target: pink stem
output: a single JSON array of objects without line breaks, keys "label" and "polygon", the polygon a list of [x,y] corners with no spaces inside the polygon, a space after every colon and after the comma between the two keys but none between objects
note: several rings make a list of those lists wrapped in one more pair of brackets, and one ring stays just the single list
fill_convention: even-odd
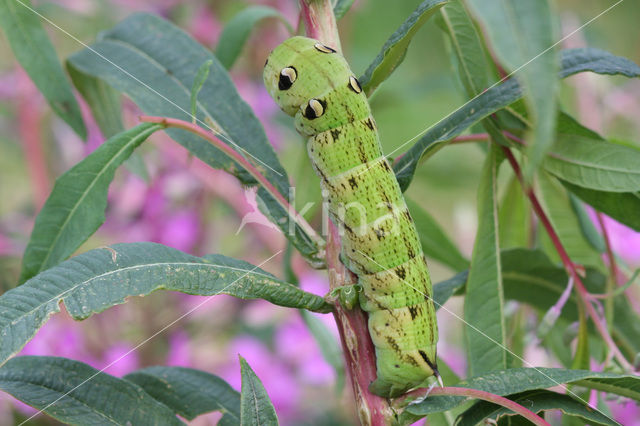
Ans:
[{"label": "pink stem", "polygon": [[48,170],[43,149],[43,143],[40,132],[40,127],[41,113],[39,105],[39,100],[35,88],[24,71],[20,71],[19,76],[20,97],[18,101],[18,125],[26,161],[28,173],[31,181],[33,192],[33,199],[36,209],[39,210],[44,204],[48,196],[51,186],[48,174]]},{"label": "pink stem", "polygon": [[616,345],[608,331],[606,326],[601,320],[591,302],[591,298],[589,293],[582,282],[575,264],[571,261],[569,256],[562,244],[549,219],[542,208],[532,188],[528,187],[524,182],[520,168],[510,149],[506,147],[502,147],[505,154],[522,186],[523,190],[527,195],[538,218],[545,228],[553,244],[557,251],[568,274],[573,277],[576,290],[582,302],[585,306],[594,324],[609,348],[623,368],[629,371],[633,371],[633,367],[625,358]]},{"label": "pink stem", "polygon": [[426,395],[430,396],[434,395],[449,396],[462,396],[479,399],[497,404],[509,409],[527,419],[536,425],[545,426],[550,426],[550,424],[533,412],[521,405],[507,398],[494,394],[485,391],[467,388],[455,387],[436,387],[430,390],[424,389],[418,389],[407,394],[401,400],[406,401],[409,399],[415,399],[422,398]]},{"label": "pink stem", "polygon": [[282,207],[294,217],[296,221],[315,242],[322,248],[325,242],[318,236],[316,232],[306,221],[288,202],[284,197],[257,169],[235,150],[221,141],[212,133],[193,123],[169,117],[141,116],[139,121],[162,124],[166,128],[179,128],[195,134],[203,138],[222,151],[236,162],[255,178],[257,182],[267,190],[278,202]]},{"label": "pink stem", "polygon": [[305,23],[307,36],[318,40],[341,53],[341,47],[340,40],[337,29],[337,26],[331,2],[326,0],[300,0],[301,9],[301,13]]}]

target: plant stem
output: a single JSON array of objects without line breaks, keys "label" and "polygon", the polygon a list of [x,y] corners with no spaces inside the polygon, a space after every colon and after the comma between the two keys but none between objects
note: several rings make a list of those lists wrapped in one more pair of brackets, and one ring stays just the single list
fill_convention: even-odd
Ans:
[{"label": "plant stem", "polygon": [[325,0],[300,0],[301,10],[301,14],[305,23],[307,36],[318,40],[341,53],[341,45],[336,22],[331,1]]},{"label": "plant stem", "polygon": [[[597,219],[602,232],[605,243],[609,266],[610,273],[606,284],[605,293],[608,294],[612,293],[617,282],[617,268],[608,233],[604,223],[603,214],[599,212],[596,212]],[[614,298],[607,298],[604,303],[605,305],[605,317],[609,331],[611,331],[614,318]]]},{"label": "plant stem", "polygon": [[473,134],[461,136],[455,138],[451,140],[450,144],[457,144],[471,142],[482,142],[489,141],[489,135],[486,133],[482,133],[478,134]]},{"label": "plant stem", "polygon": [[214,134],[193,123],[169,117],[141,116],[139,121],[162,124],[166,128],[177,128],[186,130],[199,136],[206,140],[219,149],[241,166],[276,200],[318,245],[322,249],[325,244],[324,240],[320,237],[307,221],[292,207],[281,193],[250,163],[245,158],[232,148],[218,139]]},{"label": "plant stem", "polygon": [[436,387],[430,390],[426,389],[418,389],[407,394],[397,402],[406,402],[410,399],[417,399],[432,395],[451,396],[463,396],[483,400],[497,404],[509,409],[527,419],[536,425],[545,426],[551,426],[544,419],[523,406],[507,398],[481,390],[457,387]]},{"label": "plant stem", "polygon": [[18,109],[18,121],[19,131],[33,193],[33,200],[36,210],[40,210],[46,201],[50,192],[51,187],[46,160],[46,156],[43,149],[43,142],[41,136],[41,125],[42,113],[38,96],[36,96],[37,90],[24,71],[20,71],[18,81],[19,88]]},{"label": "plant stem", "polygon": [[581,301],[584,305],[595,326],[610,350],[623,368],[628,371],[633,371],[633,367],[625,358],[613,340],[607,329],[607,327],[601,320],[591,302],[591,298],[581,279],[575,264],[571,261],[569,256],[562,244],[549,219],[540,204],[532,188],[528,187],[523,179],[520,167],[510,149],[506,147],[501,147],[513,169],[515,174],[520,182],[524,191],[530,200],[533,208],[540,221],[545,228],[555,248],[558,253],[567,272],[574,280],[575,288]]}]

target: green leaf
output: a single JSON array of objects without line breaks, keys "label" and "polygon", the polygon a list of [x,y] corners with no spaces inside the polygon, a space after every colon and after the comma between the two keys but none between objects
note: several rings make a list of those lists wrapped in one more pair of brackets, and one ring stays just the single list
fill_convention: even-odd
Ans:
[{"label": "green leaf", "polygon": [[[557,368],[516,368],[493,372],[457,383],[456,386],[481,390],[502,396],[528,391],[553,387],[562,384],[572,384],[640,400],[640,377],[584,370],[573,370]],[[466,399],[463,397],[439,396],[433,395],[421,402],[409,405],[406,410],[413,414],[421,415],[448,410],[458,405]]]},{"label": "green leaf", "polygon": [[[544,390],[535,390],[511,396],[510,399],[535,413],[546,410],[561,410],[563,415],[579,417],[589,424],[619,426],[620,424],[590,407],[584,403],[568,395]],[[486,419],[496,420],[502,416],[515,415],[512,411],[506,408],[484,401],[479,401],[459,416],[456,420],[456,426],[471,426],[482,423]]]},{"label": "green leaf", "polygon": [[215,55],[226,70],[232,67],[247,41],[252,30],[256,25],[260,21],[267,18],[278,18],[285,26],[291,35],[295,32],[284,16],[277,10],[271,7],[263,6],[250,6],[241,11],[232,18],[226,25],[220,36]]},{"label": "green leaf", "polygon": [[604,213],[612,218],[636,231],[640,231],[640,215],[630,214],[628,213],[640,211],[640,192],[615,193],[611,192],[598,191],[577,186],[561,179],[560,182],[570,191],[577,196],[583,201],[599,211]]},{"label": "green leaf", "polygon": [[506,338],[503,309],[503,296],[499,242],[497,225],[497,174],[499,163],[497,146],[492,145],[486,159],[478,191],[478,228],[475,240],[464,305],[464,316],[466,324],[467,347],[471,374],[475,375],[494,370],[506,368],[506,354],[505,350]]},{"label": "green leaf", "polygon": [[546,153],[552,146],[556,114],[556,95],[559,87],[557,74],[559,59],[556,51],[552,48],[557,40],[557,30],[551,9],[547,0],[470,0],[468,3],[484,28],[496,55],[509,72],[516,72],[515,76],[522,84],[530,113],[534,120],[528,153],[528,160],[524,173],[530,179],[543,160]]},{"label": "green leaf", "polygon": [[[468,128],[494,113],[510,105],[520,99],[522,95],[522,90],[515,79],[510,79],[499,85],[492,87],[461,106],[428,128],[417,137],[418,141],[396,161],[393,166],[399,183],[403,192],[409,186],[418,164],[431,156],[446,145],[450,140],[461,134]],[[590,71],[603,74],[633,76],[640,75],[640,68],[636,75],[633,71],[633,67],[637,67],[633,62],[598,50],[590,49],[573,49],[562,52],[562,68],[559,73],[561,78],[581,72]]]},{"label": "green leaf", "polygon": [[[247,104],[242,100],[226,70],[209,51],[176,26],[154,15],[135,13],[102,35],[100,39],[90,47],[75,54],[68,59],[71,65],[83,73],[100,79],[116,89],[127,94],[146,114],[172,117],[188,121],[192,118],[190,111],[190,97],[192,84],[200,66],[208,60],[213,60],[209,77],[202,87],[197,104],[197,120],[201,125],[210,127],[222,141],[233,147],[251,163],[284,195],[288,195],[289,184],[287,175],[265,135],[264,129]],[[211,167],[222,169],[234,175],[245,185],[255,185],[256,181],[250,174],[222,152],[194,134],[178,129],[168,129],[166,133]],[[319,251],[314,241],[264,189],[260,187],[258,194],[268,207],[268,214],[305,257],[312,257]]]},{"label": "green leaf", "polygon": [[190,368],[176,367],[152,366],[127,375],[123,378],[136,384],[155,399],[165,405],[185,419],[192,420],[196,417],[207,412],[220,411],[223,415],[218,424],[222,426],[240,424],[240,394],[227,383],[219,377],[206,372]]},{"label": "green leaf", "polygon": [[31,7],[29,0],[0,0],[0,24],[18,61],[44,96],[55,113],[63,120],[84,140],[86,136],[86,129],[81,114],[79,106],[74,96],[70,85],[59,62],[53,46],[40,22],[39,13]]},{"label": "green leaf", "polygon": [[96,121],[104,137],[109,138],[125,130],[122,122],[121,109],[120,94],[115,90],[101,80],[81,72],[67,62],[67,70],[75,87],[80,93],[89,106]]},{"label": "green leaf", "polygon": [[263,385],[244,358],[239,357],[241,365],[242,384],[241,395],[241,420],[240,424],[249,426],[260,425],[277,425],[278,421],[275,410]]},{"label": "green leaf", "polygon": [[602,236],[595,227],[593,222],[589,216],[583,204],[576,196],[569,192],[569,200],[573,211],[578,221],[582,234],[587,241],[594,249],[600,253],[604,253],[606,250],[606,244]]},{"label": "green leaf", "polygon": [[192,122],[196,125],[197,101],[198,95],[208,77],[213,60],[208,60],[202,64],[198,70],[191,89],[190,102],[191,108]]},{"label": "green leaf", "polygon": [[528,200],[523,192],[519,180],[513,175],[509,181],[500,203],[498,212],[500,244],[501,248],[523,247],[529,245],[529,236],[531,228],[531,211]]},{"label": "green leaf", "polygon": [[[124,127],[121,114],[121,94],[101,80],[81,72],[68,62],[66,64],[67,70],[75,87],[80,93],[87,103],[104,137],[109,138],[124,131]],[[147,182],[149,181],[149,174],[143,159],[137,152],[133,152],[129,158],[125,161],[125,166],[133,173],[137,175]]]},{"label": "green leaf", "polygon": [[622,75],[631,78],[636,77],[640,77],[640,66],[625,58],[617,56],[603,50],[595,48],[577,48],[562,50],[561,55],[562,69],[561,76],[564,77],[585,71],[589,71],[600,74],[611,75]]},{"label": "green leaf", "polygon": [[606,141],[583,137],[564,135],[560,134],[556,140],[551,152],[544,161],[544,168],[549,172],[558,177],[575,185],[595,190],[611,192],[631,192],[640,190],[640,170],[638,166],[640,162],[640,150],[626,146]]},{"label": "green leaf", "polygon": [[111,376],[83,363],[65,358],[38,356],[21,356],[8,361],[0,370],[0,388],[11,395],[62,422],[72,424],[88,424],[113,425],[136,424],[172,425],[183,424],[168,407],[153,398],[141,388],[131,382]]},{"label": "green leaf", "polygon": [[573,369],[590,369],[590,358],[589,337],[587,320],[585,311],[581,303],[578,305],[579,311],[579,324],[577,340],[576,350],[571,367]]},{"label": "green leaf", "polygon": [[160,129],[160,124],[141,124],[108,140],[91,154],[57,179],[51,194],[37,217],[32,234],[24,255],[20,281],[22,282],[55,265],[72,255],[100,226],[104,222],[108,189],[116,170],[148,136]]},{"label": "green leaf", "polygon": [[383,46],[380,52],[366,70],[359,80],[367,96],[370,96],[380,84],[390,76],[393,72],[403,61],[410,43],[413,37],[423,24],[441,7],[446,4],[448,0],[424,0],[390,37]]},{"label": "green leaf", "polygon": [[428,128],[415,144],[396,161],[393,166],[399,183],[403,191],[409,186],[419,162],[431,156],[446,145],[450,140],[461,134],[469,127],[519,99],[522,93],[520,88],[515,80],[509,80],[504,83],[490,89],[466,103],[444,118]]},{"label": "green leaf", "polygon": [[[505,298],[529,304],[542,312],[547,312],[551,306],[556,303],[567,285],[568,277],[563,268],[554,263],[540,250],[514,249],[503,251],[501,256],[502,270]],[[630,305],[627,299],[623,297],[616,297],[614,308],[616,313],[611,333],[613,338],[627,358],[632,359],[640,350],[640,318]],[[582,281],[590,293],[604,293],[606,286],[606,277],[596,270],[587,267],[587,277]],[[573,292],[562,310],[561,317],[570,322],[578,321],[578,310],[576,296]]]},{"label": "green leaf", "polygon": [[335,17],[336,20],[338,20],[344,16],[348,11],[351,7],[354,1],[355,0],[337,0],[334,5],[333,10]]},{"label": "green leaf", "polygon": [[67,311],[72,318],[80,320],[105,310],[114,305],[124,303],[130,296],[143,296],[160,289],[207,296],[226,294],[244,299],[261,298],[278,305],[322,312],[329,312],[332,308],[323,298],[303,291],[246,262],[219,255],[210,255],[200,258],[156,243],[129,243],[110,246],[83,253],[41,273],[24,284],[5,293],[0,298],[0,364],[20,350],[52,314],[60,311],[59,302],[64,302]]},{"label": "green leaf", "polygon": [[440,9],[443,29],[450,39],[452,47],[459,64],[459,75],[468,95],[472,97],[480,93],[487,88],[492,80],[489,73],[490,65],[485,54],[485,48],[474,24],[467,12],[463,2],[459,0],[454,0]]},{"label": "green leaf", "polygon": [[[601,267],[603,263],[600,254],[587,242],[582,233],[578,219],[571,207],[567,191],[560,183],[545,172],[540,172],[538,176],[538,195],[542,205],[561,242],[573,261],[580,264]],[[540,234],[541,245],[546,248],[553,259],[560,259],[548,234],[545,232]]]},{"label": "green leaf", "polygon": [[417,229],[424,254],[448,266],[455,271],[459,271],[468,268],[469,262],[460,252],[456,246],[451,241],[440,226],[430,214],[419,205],[413,201],[405,197],[406,202]]},{"label": "green leaf", "polygon": [[437,283],[433,286],[434,294],[433,298],[436,310],[443,306],[452,295],[466,284],[468,277],[468,269],[459,273],[447,280]]}]

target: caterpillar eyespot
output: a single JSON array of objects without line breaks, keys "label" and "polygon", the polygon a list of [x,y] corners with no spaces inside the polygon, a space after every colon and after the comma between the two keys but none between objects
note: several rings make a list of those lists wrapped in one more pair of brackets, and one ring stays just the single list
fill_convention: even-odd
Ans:
[{"label": "caterpillar eyespot", "polygon": [[285,112],[295,117],[296,130],[308,137],[307,148],[314,168],[319,176],[328,201],[330,216],[339,229],[343,229],[341,259],[358,277],[358,284],[362,289],[359,299],[361,308],[368,313],[368,327],[376,352],[377,379],[369,386],[372,392],[385,397],[394,397],[422,384],[431,376],[439,377],[436,364],[436,347],[438,335],[430,278],[416,229],[392,170],[382,152],[377,130],[366,96],[359,96],[364,91],[344,58],[334,50],[312,39],[296,36],[281,44],[270,55],[263,75],[267,90]]},{"label": "caterpillar eyespot", "polygon": [[286,67],[281,70],[278,82],[278,88],[281,90],[288,90],[293,84],[297,78],[297,70],[293,67]]},{"label": "caterpillar eyespot", "polygon": [[317,50],[324,53],[336,53],[336,50],[332,48],[327,46],[320,43],[316,43],[314,46],[316,50]]},{"label": "caterpillar eyespot", "polygon": [[303,111],[303,116],[310,120],[316,119],[324,114],[325,106],[323,102],[317,99],[312,98],[308,102],[306,107]]},{"label": "caterpillar eyespot", "polygon": [[351,76],[349,78],[349,86],[351,90],[358,94],[362,92],[362,90],[361,86],[359,82],[355,77]]}]

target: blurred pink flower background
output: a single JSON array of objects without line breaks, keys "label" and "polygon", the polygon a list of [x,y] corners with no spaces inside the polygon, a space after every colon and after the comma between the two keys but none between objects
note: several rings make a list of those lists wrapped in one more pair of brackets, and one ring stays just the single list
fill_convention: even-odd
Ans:
[{"label": "blurred pink flower background", "polygon": [[[72,321],[64,311],[54,316],[22,350],[23,355],[56,355],[78,360],[119,377],[137,369],[156,364],[198,368],[221,376],[239,391],[240,373],[238,354],[244,357],[262,380],[284,425],[320,420],[352,419],[352,407],[335,391],[336,373],[323,357],[320,348],[297,311],[277,307],[261,301],[245,302],[219,295],[139,349],[137,344],[202,302],[203,297],[158,293],[111,309],[80,323]],[[285,238],[276,230],[251,221],[236,235],[246,213],[258,214],[249,194],[233,177],[209,168],[163,134],[156,134],[140,151],[149,174],[148,181],[127,170],[120,170],[110,188],[106,223],[82,250],[110,243],[146,241],[161,243],[195,255],[219,253],[257,263],[285,246]],[[13,128],[24,152],[25,168],[21,177],[23,192],[3,201],[30,206],[0,217],[0,257],[18,259],[12,270],[15,275],[38,209],[42,206],[52,186],[53,179],[98,147],[104,140],[85,103],[81,103],[89,134],[87,143],[82,141],[63,123],[51,115],[45,102],[23,71],[15,63],[0,75],[0,102],[15,105],[15,124],[3,117],[2,129]],[[241,95],[253,107],[276,151],[283,153],[291,143],[290,131],[275,124],[278,108],[269,97],[254,71],[263,67],[259,56],[286,36],[275,23],[267,31],[257,30],[243,54],[244,67],[234,67],[232,74]],[[584,88],[576,100],[582,116],[594,129],[606,133],[616,120],[629,120],[640,132],[640,86],[636,80],[617,88],[601,88],[602,79],[579,76],[572,80]],[[180,25],[206,46],[214,47],[223,27],[219,15],[230,15],[230,1],[217,8],[207,2],[114,0],[108,3],[113,10],[105,26],[134,11],[148,11],[169,17],[186,8]],[[465,356],[451,316],[439,311],[440,336],[439,352],[456,374],[466,376]],[[640,234],[606,217],[605,222],[615,252],[633,268],[640,266]],[[303,289],[322,295],[328,291],[326,275],[310,270],[297,256],[293,261]],[[103,10],[90,0],[60,0],[55,3],[81,16],[93,16]],[[633,403],[609,404],[618,420],[625,425],[639,424],[640,412]],[[0,393],[0,423],[13,419],[11,406],[23,414],[32,414],[34,410]],[[295,1],[265,1],[281,10],[292,24],[298,22]],[[139,110],[129,102],[125,102],[124,117],[127,126],[135,124]],[[216,413],[198,418],[193,425],[214,424],[220,416]],[[326,315],[319,317],[338,339],[332,316]],[[264,268],[281,276],[281,257],[274,263]],[[53,161],[44,161],[52,143]],[[606,111],[605,116],[593,118],[592,111]],[[332,392],[336,395],[332,402],[321,399]],[[39,130],[44,126],[51,126],[51,135]],[[95,34],[85,34],[84,39],[91,40]],[[330,418],[327,409],[339,413]],[[567,16],[567,27],[574,22]],[[349,394],[349,386],[341,391]]]}]

